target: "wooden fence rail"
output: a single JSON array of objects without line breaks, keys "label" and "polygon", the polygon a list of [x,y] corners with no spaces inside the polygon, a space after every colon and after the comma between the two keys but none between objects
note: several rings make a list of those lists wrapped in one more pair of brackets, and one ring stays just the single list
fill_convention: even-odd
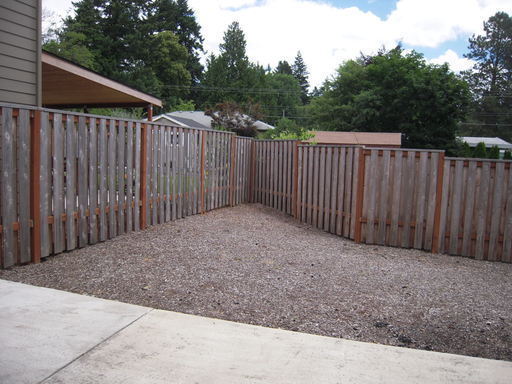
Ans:
[{"label": "wooden fence rail", "polygon": [[209,130],[190,129],[147,122],[0,104],[0,127],[2,134],[0,153],[0,206],[1,232],[0,264],[3,268],[32,261],[37,263],[40,258],[103,241],[125,233],[221,207],[247,202],[249,197],[249,174],[252,145],[252,139],[237,138],[231,133]]},{"label": "wooden fence rail", "polygon": [[10,105],[0,104],[0,238],[0,264],[3,268],[30,262],[39,262],[40,258],[104,241],[122,234],[218,208],[252,202],[263,204],[290,215],[319,229],[363,243],[418,249],[493,261],[512,262],[512,162],[475,159],[446,158],[443,151],[338,146],[306,145],[290,140],[279,141],[246,139],[223,131],[191,129],[154,123]]},{"label": "wooden fence rail", "polygon": [[[257,141],[254,145],[254,186],[251,200],[293,215],[299,220],[320,229],[363,243],[425,250],[494,261],[512,262],[512,162],[471,159],[446,158],[443,151],[425,150],[306,145],[288,141]],[[292,204],[292,210],[287,207],[288,198]]]}]

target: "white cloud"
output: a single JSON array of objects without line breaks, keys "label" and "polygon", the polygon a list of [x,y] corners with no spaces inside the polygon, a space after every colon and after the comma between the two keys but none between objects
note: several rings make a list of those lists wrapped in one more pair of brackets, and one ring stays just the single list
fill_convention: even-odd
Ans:
[{"label": "white cloud", "polygon": [[475,62],[472,60],[463,57],[459,57],[457,53],[450,49],[449,49],[439,57],[429,60],[432,64],[441,64],[448,63],[452,71],[458,72],[472,68]]},{"label": "white cloud", "polygon": [[386,21],[386,25],[394,37],[399,39],[408,44],[416,46],[436,47],[444,42],[473,33],[480,33],[483,21],[486,20],[498,10],[512,11],[512,2],[499,0],[431,0],[427,1],[421,0],[399,0],[395,9]]},{"label": "white cloud", "polygon": [[[279,60],[293,61],[297,51],[301,51],[310,72],[310,84],[319,86],[343,61],[357,57],[361,51],[368,55],[375,52],[383,45],[391,49],[399,40],[420,50],[422,46],[434,48],[448,41],[482,32],[482,23],[499,10],[512,14],[512,0],[398,0],[395,10],[384,21],[370,12],[364,12],[355,7],[341,8],[322,1],[306,0],[188,0],[189,6],[194,9],[205,40],[204,46],[209,53],[217,53],[225,30],[232,21],[239,21],[247,39],[247,49],[250,59],[264,65],[276,66]],[[71,7],[71,0],[43,0],[43,6],[56,10],[62,15]],[[436,59],[449,61],[455,71],[468,63],[448,51]]]},{"label": "white cloud", "polygon": [[[293,61],[296,53],[300,49],[311,73],[309,82],[313,85],[320,85],[343,61],[357,57],[360,52],[369,53],[374,52],[384,45],[390,49],[400,41],[416,47],[436,47],[445,42],[475,33],[480,33],[483,21],[500,9],[512,13],[512,3],[508,0],[399,0],[395,9],[385,21],[370,12],[364,12],[357,8],[339,8],[329,4],[308,0],[263,0],[237,10],[223,8],[216,1],[189,0],[189,5],[195,10],[205,38],[205,48],[210,52],[217,53],[225,30],[230,23],[235,20],[239,21],[246,35],[249,57],[263,65],[275,66],[279,60]],[[455,51],[447,52],[438,58],[448,61],[454,70],[468,66],[466,59],[454,58]],[[221,4],[228,2],[250,3],[250,0],[220,0]]]}]

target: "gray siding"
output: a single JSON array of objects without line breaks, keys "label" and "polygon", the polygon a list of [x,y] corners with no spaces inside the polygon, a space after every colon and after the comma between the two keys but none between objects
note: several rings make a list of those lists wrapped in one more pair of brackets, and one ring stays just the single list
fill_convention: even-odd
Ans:
[{"label": "gray siding", "polygon": [[35,105],[41,105],[41,45],[40,41],[41,37],[41,0],[1,0],[0,5],[0,102]]}]

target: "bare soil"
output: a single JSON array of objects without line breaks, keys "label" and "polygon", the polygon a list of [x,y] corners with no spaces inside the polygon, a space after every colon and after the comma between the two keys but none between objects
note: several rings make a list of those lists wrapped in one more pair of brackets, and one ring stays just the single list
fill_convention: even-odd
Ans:
[{"label": "bare soil", "polygon": [[233,208],[223,209],[150,228],[145,231],[121,236],[106,242],[49,258],[39,265],[31,265],[0,271],[0,278],[157,308],[266,326],[348,339],[512,361],[512,265],[425,253],[420,251],[359,244],[312,228],[291,218],[259,205],[244,205]]}]

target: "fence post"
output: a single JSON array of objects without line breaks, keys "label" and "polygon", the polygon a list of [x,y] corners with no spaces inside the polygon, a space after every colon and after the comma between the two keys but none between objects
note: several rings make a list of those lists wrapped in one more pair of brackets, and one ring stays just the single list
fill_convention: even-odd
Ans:
[{"label": "fence post", "polygon": [[141,154],[140,165],[141,163],[140,188],[141,205],[140,214],[140,228],[145,229],[147,225],[147,204],[148,200],[147,191],[147,157],[148,149],[147,147],[148,141],[147,139],[149,126],[144,122],[141,126]]},{"label": "fence post", "polygon": [[292,214],[294,218],[298,218],[298,162],[298,149],[299,141],[295,141],[293,148],[294,148],[293,153],[293,171],[292,176],[293,180],[292,201]]},{"label": "fence post", "polygon": [[436,200],[435,207],[434,225],[433,232],[432,253],[439,253],[440,237],[440,225],[441,209],[443,189],[444,168],[445,162],[445,154],[444,152],[439,155],[437,178]]},{"label": "fence post", "polygon": [[40,195],[40,171],[41,151],[40,144],[41,138],[40,134],[41,120],[41,110],[35,110],[30,133],[30,214],[32,222],[31,250],[33,263],[39,263],[41,256],[41,232],[40,234],[41,222]]},{"label": "fence post", "polygon": [[204,189],[205,183],[205,159],[206,143],[206,139],[207,131],[202,130],[201,135],[201,144],[200,167],[200,212],[202,215],[205,211],[205,187]]},{"label": "fence post", "polygon": [[365,176],[365,148],[360,146],[359,151],[358,178],[357,190],[356,193],[355,216],[355,224],[354,241],[357,243],[361,243],[362,239],[362,215],[364,194]]},{"label": "fence post", "polygon": [[229,184],[229,204],[232,208],[234,205],[234,197],[235,179],[236,155],[236,136],[234,133],[231,137],[230,145],[231,145],[230,167]]}]

